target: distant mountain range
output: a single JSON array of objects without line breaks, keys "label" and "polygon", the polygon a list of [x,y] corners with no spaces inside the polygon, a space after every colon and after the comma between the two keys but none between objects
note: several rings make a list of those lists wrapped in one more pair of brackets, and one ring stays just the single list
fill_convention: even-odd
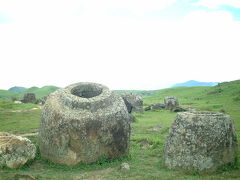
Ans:
[{"label": "distant mountain range", "polygon": [[[55,91],[58,89],[59,89],[59,87],[53,86],[45,86],[40,88],[35,86],[30,88],[28,88],[17,86],[15,86],[7,90],[0,90],[0,99],[8,99],[14,97],[18,99],[22,99],[25,93],[35,93],[36,97],[36,98],[40,98],[44,96],[46,96]],[[186,82],[173,85],[172,87],[183,87],[202,86],[213,86],[219,84],[216,82],[200,82],[193,80],[191,80]],[[145,96],[152,95],[158,91],[158,90],[147,91],[141,90],[114,90],[118,93],[120,93],[133,92],[142,96]]]},{"label": "distant mountain range", "polygon": [[45,86],[40,88],[36,87],[33,87],[29,88],[14,86],[16,87],[13,87],[8,90],[0,90],[0,99],[8,99],[14,97],[16,97],[18,99],[22,99],[25,93],[34,93],[36,96],[36,98],[40,98],[44,96],[46,96],[58,89],[59,89],[59,87],[53,86]]},{"label": "distant mountain range", "polygon": [[10,87],[12,88],[8,89],[8,91],[17,92],[22,92],[26,90],[28,88],[17,86],[13,86],[15,87]]},{"label": "distant mountain range", "polygon": [[171,87],[186,87],[201,86],[214,86],[218,84],[218,82],[201,82],[193,80],[192,80],[185,82],[176,84]]}]

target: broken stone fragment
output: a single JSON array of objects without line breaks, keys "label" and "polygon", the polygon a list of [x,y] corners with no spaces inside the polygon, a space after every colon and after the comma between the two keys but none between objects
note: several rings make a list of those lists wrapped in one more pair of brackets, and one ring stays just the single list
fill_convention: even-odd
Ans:
[{"label": "broken stone fragment", "polygon": [[0,165],[1,167],[6,166],[10,168],[19,168],[30,160],[34,159],[35,157],[36,152],[36,148],[34,144],[32,144],[30,140],[26,138],[24,138],[20,136],[16,136],[12,134],[5,132],[0,132]]}]

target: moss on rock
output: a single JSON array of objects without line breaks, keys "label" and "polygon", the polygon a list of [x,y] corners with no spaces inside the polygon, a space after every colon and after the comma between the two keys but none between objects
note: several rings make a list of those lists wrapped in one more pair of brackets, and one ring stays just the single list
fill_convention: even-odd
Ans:
[{"label": "moss on rock", "polygon": [[44,105],[39,133],[39,142],[41,155],[46,158],[56,163],[72,165],[82,162],[89,163],[98,161],[99,157],[104,156],[109,159],[122,156],[128,153],[130,133],[130,127],[129,116],[125,105],[121,97],[108,89],[107,87],[99,84],[91,83],[77,83],[55,92],[50,95]]},{"label": "moss on rock", "polygon": [[237,154],[237,138],[235,130],[234,125],[229,115],[224,114],[220,113],[202,112],[185,112],[183,113],[178,113],[176,118],[169,131],[169,134],[165,145],[164,154],[164,163],[167,167],[172,168],[181,168],[189,170],[204,171],[213,171],[222,166],[235,163],[236,158]]}]

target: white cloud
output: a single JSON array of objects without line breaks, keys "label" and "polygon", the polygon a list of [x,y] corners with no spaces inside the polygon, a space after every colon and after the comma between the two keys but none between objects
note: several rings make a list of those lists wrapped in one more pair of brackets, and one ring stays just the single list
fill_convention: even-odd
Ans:
[{"label": "white cloud", "polygon": [[171,4],[177,0],[147,0],[120,0],[122,1],[114,0],[66,0],[43,0],[39,1],[33,0],[9,0],[7,1],[0,1],[0,12],[4,12],[11,16],[15,21],[20,22],[36,23],[57,22],[61,22],[66,19],[67,21],[73,15],[82,12],[80,15],[84,14],[88,16],[106,16],[108,11],[110,10],[114,11],[118,9],[124,9],[130,13],[141,16],[148,12],[162,9]]},{"label": "white cloud", "polygon": [[189,61],[194,61],[196,69],[192,68],[192,74],[196,76],[197,79],[201,79],[204,81],[213,81],[219,77],[219,80],[225,81],[231,79],[239,79],[239,75],[238,73],[237,66],[240,55],[238,52],[238,43],[240,40],[240,36],[238,33],[240,30],[240,23],[231,19],[231,14],[224,11],[209,12],[205,11],[197,11],[188,15],[183,22],[182,29],[184,39],[182,41],[188,49],[187,58]]},{"label": "white cloud", "polygon": [[[96,13],[84,12],[78,16],[70,16],[77,8],[70,6],[63,12],[52,10],[55,14],[59,13],[62,19],[54,22],[40,19],[40,10],[33,16],[39,16],[40,21],[35,22],[33,17],[30,23],[27,21],[4,25],[0,25],[0,54],[1,66],[0,77],[4,77],[0,84],[0,88],[8,88],[15,85],[30,86],[41,86],[49,84],[57,85],[62,87],[72,83],[83,81],[92,81],[105,84],[112,89],[155,89],[165,87],[172,83],[193,79],[201,81],[223,81],[237,79],[239,78],[238,62],[240,58],[238,47],[240,40],[240,23],[234,21],[229,13],[220,11],[214,12],[200,11],[196,11],[190,14],[180,21],[149,20],[142,18],[135,19],[130,17],[114,17],[108,16],[103,13]],[[48,13],[52,12],[50,6]]]},{"label": "white cloud", "polygon": [[226,5],[231,6],[236,8],[240,8],[240,1],[238,0],[200,0],[197,2],[193,4],[203,6],[210,8],[218,8],[223,5]]},{"label": "white cloud", "polygon": [[[149,1],[143,0],[123,0],[119,1],[107,0],[97,1],[99,0],[86,0],[85,3],[85,5],[88,9],[101,10],[105,11],[109,9],[115,9],[124,8],[133,13],[137,15],[145,15],[143,14],[149,11],[153,11],[162,9],[175,2],[177,1],[175,0],[160,0],[162,1],[156,0],[147,0]],[[93,5],[94,3],[94,7]]]},{"label": "white cloud", "polygon": [[14,0],[10,0],[6,1],[0,1],[0,12],[4,12],[17,22],[39,23],[52,22],[60,21],[60,20],[65,18],[69,16],[83,6],[81,2],[81,1],[74,0],[70,0],[66,1],[61,0],[55,1],[57,0],[43,0],[39,1],[35,0],[20,0],[22,1]]}]

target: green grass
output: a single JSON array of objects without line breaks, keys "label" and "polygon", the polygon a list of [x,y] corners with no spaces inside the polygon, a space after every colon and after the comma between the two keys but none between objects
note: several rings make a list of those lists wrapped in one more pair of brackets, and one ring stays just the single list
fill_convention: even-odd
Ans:
[{"label": "green grass", "polygon": [[40,97],[46,96],[55,91],[58,89],[59,89],[59,87],[53,86],[45,86],[41,88],[36,87],[32,87],[22,92],[15,92],[4,90],[0,90],[0,99],[5,100],[3,99],[7,100],[6,99],[14,98],[19,99],[17,100],[23,99],[24,94],[27,93],[33,93],[35,94],[37,99],[42,98]]},{"label": "green grass", "polygon": [[30,103],[22,104],[16,104],[9,100],[3,100],[1,101],[0,102],[0,111],[7,111],[22,110],[28,110],[35,107],[38,107],[38,105]]},{"label": "green grass", "polygon": [[[203,174],[190,171],[176,170],[169,170],[163,166],[162,153],[168,131],[177,114],[166,110],[157,110],[134,114],[137,120],[136,122],[132,123],[132,130],[129,156],[119,159],[110,161],[103,158],[97,163],[85,165],[67,166],[59,165],[49,162],[42,158],[39,153],[34,161],[29,165],[17,170],[5,169],[0,170],[0,179],[13,179],[15,174],[28,174],[32,175],[38,179],[70,179],[74,180],[81,179],[133,179],[161,179],[200,180],[231,179],[240,179],[240,163],[239,160],[235,167],[231,167],[223,169],[211,174]],[[218,86],[212,87],[183,87],[166,89],[159,91],[155,94],[144,98],[144,105],[146,106],[155,103],[163,103],[164,96],[175,96],[179,98],[181,106],[186,107],[193,107],[198,109],[218,112],[223,110],[232,117],[235,123],[238,139],[240,139],[240,102],[238,98],[240,94],[240,80],[227,83],[223,83]],[[34,131],[38,128],[41,110],[29,110],[33,107],[27,107],[23,106],[24,112],[9,112],[10,108],[0,109],[0,131],[6,131],[18,134],[30,132]],[[123,171],[119,170],[121,162],[127,162],[130,166],[130,171]],[[152,128],[156,126],[160,126],[163,128],[159,131],[153,131]],[[30,137],[30,138],[37,146],[37,137]],[[240,161],[240,146],[239,144],[238,158]]]},{"label": "green grass", "polygon": [[39,105],[29,103],[25,104],[15,104],[9,100],[10,101],[0,101],[0,132],[6,131],[7,132],[20,134],[22,133],[36,131],[36,130],[39,126],[39,119],[41,111],[39,108]]},{"label": "green grass", "polygon": [[9,99],[10,97],[14,97],[18,96],[18,93],[16,92],[14,92],[6,90],[0,90],[0,99]]},{"label": "green grass", "polygon": [[34,132],[37,130],[39,126],[39,122],[40,110],[38,109],[39,110],[35,110],[20,112],[0,112],[0,132],[8,132],[16,134],[20,134],[25,133]]}]

